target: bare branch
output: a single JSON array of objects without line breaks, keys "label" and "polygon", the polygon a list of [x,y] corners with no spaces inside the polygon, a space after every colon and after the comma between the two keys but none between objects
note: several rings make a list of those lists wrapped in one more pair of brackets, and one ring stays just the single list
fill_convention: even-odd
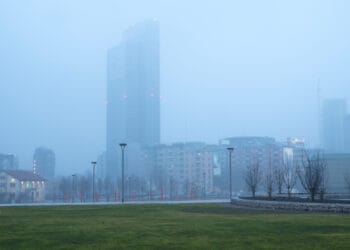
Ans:
[{"label": "bare branch", "polygon": [[320,193],[322,200],[324,194],[326,190],[326,161],[323,155],[319,150],[313,153],[309,151],[304,151],[302,158],[302,166],[297,169],[298,176],[302,186],[307,193],[310,195],[313,202],[316,194]]},{"label": "bare branch", "polygon": [[292,191],[296,184],[298,174],[297,176],[297,173],[296,168],[294,163],[293,160],[286,160],[283,165],[283,183],[285,184],[287,191],[288,194],[288,198],[291,198]]},{"label": "bare branch", "polygon": [[253,198],[255,198],[255,195],[258,187],[261,181],[260,166],[260,164],[258,160],[254,163],[250,165],[247,166],[247,169],[245,173],[245,181],[249,191],[252,193]]},{"label": "bare branch", "polygon": [[274,169],[274,177],[278,192],[278,194],[281,194],[282,192],[283,183],[284,169],[282,167],[278,166],[277,165]]}]

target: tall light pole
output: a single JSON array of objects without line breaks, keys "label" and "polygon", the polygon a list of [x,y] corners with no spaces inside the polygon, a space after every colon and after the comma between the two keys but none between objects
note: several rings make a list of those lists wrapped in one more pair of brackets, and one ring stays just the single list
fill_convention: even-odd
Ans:
[{"label": "tall light pole", "polygon": [[232,199],[232,153],[234,149],[233,147],[228,147],[227,149],[229,153],[229,178],[230,178],[229,182],[230,188],[229,186],[230,190],[230,203]]},{"label": "tall light pole", "polygon": [[125,143],[120,143],[119,146],[121,147],[122,159],[121,164],[122,162],[122,204],[124,201],[124,155],[125,147],[128,145]]},{"label": "tall light pole", "polygon": [[95,168],[97,163],[96,161],[92,161],[91,163],[93,167],[93,178],[92,182],[93,192],[93,197],[92,195],[93,199],[93,202],[95,202]]}]

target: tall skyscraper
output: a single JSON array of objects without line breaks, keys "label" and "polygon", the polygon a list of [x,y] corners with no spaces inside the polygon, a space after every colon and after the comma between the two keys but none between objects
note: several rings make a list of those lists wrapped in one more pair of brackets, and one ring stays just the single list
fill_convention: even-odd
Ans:
[{"label": "tall skyscraper", "polygon": [[49,180],[54,178],[55,174],[55,154],[53,150],[44,147],[40,147],[35,150],[33,158],[33,173],[41,176]]},{"label": "tall skyscraper", "polygon": [[119,142],[124,142],[128,144],[127,149],[127,157],[126,161],[135,169],[142,171],[142,167],[137,161],[137,153],[139,148],[145,146],[151,146],[160,143],[160,85],[159,80],[160,76],[159,71],[159,25],[157,21],[150,20],[131,27],[125,32],[121,43],[108,51],[107,94],[107,173],[113,177],[116,177],[116,172],[119,170],[120,156]]},{"label": "tall skyscraper", "polygon": [[322,145],[326,152],[333,153],[337,153],[344,152],[345,148],[344,147],[344,124],[346,116],[347,110],[347,104],[345,99],[329,99],[324,101],[323,101],[321,117],[322,138],[321,139]]}]

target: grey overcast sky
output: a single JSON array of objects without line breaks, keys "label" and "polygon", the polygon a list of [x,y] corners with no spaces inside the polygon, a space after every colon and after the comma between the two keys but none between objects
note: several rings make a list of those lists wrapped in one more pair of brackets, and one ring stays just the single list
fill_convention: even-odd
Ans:
[{"label": "grey overcast sky", "polygon": [[52,148],[56,153],[58,175],[85,171],[98,154],[105,150],[106,82],[106,51],[119,43],[123,30],[134,24],[149,18],[159,19],[161,31],[161,128],[162,142],[197,141],[216,143],[221,137],[251,135],[272,136],[282,141],[289,136],[304,136],[310,146],[318,145],[318,137],[316,84],[320,82],[323,98],[337,97],[349,99],[350,95],[350,1],[344,0],[292,0],[288,1],[256,0],[239,1],[227,0],[157,0],[100,1],[72,0],[0,0],[0,152],[18,154],[21,169],[30,169],[32,156],[36,147],[43,145]]}]

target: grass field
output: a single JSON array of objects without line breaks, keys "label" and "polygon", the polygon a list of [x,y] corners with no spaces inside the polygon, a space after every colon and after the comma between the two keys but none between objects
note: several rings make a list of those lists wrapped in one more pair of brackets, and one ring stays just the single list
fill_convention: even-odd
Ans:
[{"label": "grass field", "polygon": [[182,248],[215,249],[350,249],[350,215],[272,213],[240,210],[225,205],[205,204],[181,205],[133,205],[111,206],[67,206],[45,207],[0,207],[0,249],[119,249],[123,248],[144,249],[178,249]]}]

